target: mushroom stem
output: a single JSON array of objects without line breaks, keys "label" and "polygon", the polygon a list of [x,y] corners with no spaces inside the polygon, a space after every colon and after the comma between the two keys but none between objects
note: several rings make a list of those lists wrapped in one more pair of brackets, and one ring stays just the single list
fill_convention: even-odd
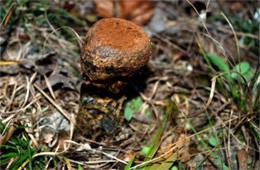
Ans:
[{"label": "mushroom stem", "polygon": [[122,85],[117,85],[117,82],[104,84],[96,84],[91,81],[85,76],[81,88],[81,100],[80,107],[77,119],[77,125],[82,135],[90,138],[93,140],[100,140],[105,136],[111,136],[117,133],[123,121],[123,118],[121,113],[122,109],[122,105],[125,98],[123,94],[121,89]]}]

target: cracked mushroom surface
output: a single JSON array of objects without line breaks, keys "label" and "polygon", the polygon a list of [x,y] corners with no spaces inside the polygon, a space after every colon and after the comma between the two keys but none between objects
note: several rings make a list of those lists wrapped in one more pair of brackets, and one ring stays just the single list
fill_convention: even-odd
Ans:
[{"label": "cracked mushroom surface", "polygon": [[129,21],[122,19],[112,18],[107,19],[103,19],[97,22],[88,32],[86,36],[86,40],[82,57],[82,66],[83,72],[87,75],[90,80],[95,81],[102,81],[117,77],[130,76],[147,63],[151,54],[151,43],[149,38],[142,28],[135,24]]},{"label": "cracked mushroom surface", "polygon": [[88,31],[81,57],[82,70],[84,74],[81,90],[80,108],[77,117],[77,128],[81,135],[85,136],[94,140],[103,140],[104,136],[109,136],[111,138],[120,131],[123,121],[122,106],[126,97],[122,89],[123,85],[127,83],[129,77],[133,75],[142,67],[146,65],[152,52],[152,48],[150,40],[142,28],[131,22],[123,19],[110,18],[100,20]]}]

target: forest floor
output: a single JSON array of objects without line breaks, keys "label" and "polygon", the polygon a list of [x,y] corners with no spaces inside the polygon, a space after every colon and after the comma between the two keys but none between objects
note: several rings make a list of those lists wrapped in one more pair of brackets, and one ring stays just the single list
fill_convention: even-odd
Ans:
[{"label": "forest floor", "polygon": [[[90,27],[104,15],[100,13],[111,13],[112,1],[58,0],[53,1],[49,0],[2,0],[0,4],[0,142],[0,169],[137,169],[238,169],[260,169],[260,123],[259,119],[260,111],[260,29],[260,1],[189,0],[152,1],[140,1],[139,5],[132,7],[116,4],[117,9],[122,7],[123,11],[130,11],[126,16],[131,20],[140,24],[152,40],[153,52],[149,62],[142,73],[142,78],[138,78],[129,83],[132,87],[131,96],[127,98],[123,106],[122,116],[126,119],[122,128],[125,134],[125,139],[119,142],[106,143],[89,139],[82,136],[75,139],[74,135],[76,117],[79,109],[81,80],[82,74],[80,66],[80,45]],[[96,8],[103,5],[104,9]]]}]

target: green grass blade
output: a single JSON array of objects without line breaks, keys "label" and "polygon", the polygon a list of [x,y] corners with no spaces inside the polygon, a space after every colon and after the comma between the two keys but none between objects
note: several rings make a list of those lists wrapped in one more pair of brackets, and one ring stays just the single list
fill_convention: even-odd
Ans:
[{"label": "green grass blade", "polygon": [[13,156],[14,157],[18,155],[18,153],[12,152],[8,152],[10,153],[2,154],[0,157],[0,163],[2,159],[5,158],[10,158],[10,160]]},{"label": "green grass blade", "polygon": [[79,163],[78,166],[77,170],[83,170],[83,169]]},{"label": "green grass blade", "polygon": [[[174,107],[174,103],[170,100],[168,102],[168,106],[167,106],[165,114],[162,121],[161,122],[157,130],[156,131],[151,144],[149,147],[149,150],[144,161],[146,162],[147,161],[151,160],[155,154],[159,146],[160,138],[163,132],[167,122],[169,116],[172,112]],[[150,164],[142,166],[140,169],[146,169],[146,166],[148,170],[151,167]]]},{"label": "green grass blade", "polygon": [[17,148],[13,146],[9,145],[0,145],[0,148],[12,149],[17,150]]},{"label": "green grass blade", "polygon": [[154,137],[152,141],[152,143],[149,148],[150,148],[148,154],[146,156],[145,161],[148,161],[152,159],[156,152],[158,148],[160,140],[160,138],[164,130],[167,120],[168,120],[169,112],[171,112],[171,110],[173,106],[172,107],[172,102],[168,102],[169,106],[167,108],[164,116],[163,119],[155,133]]},{"label": "green grass blade", "polygon": [[130,170],[131,167],[134,161],[136,154],[134,154],[130,161],[128,163],[125,167],[124,170]]},{"label": "green grass blade", "polygon": [[21,152],[19,156],[18,156],[16,161],[14,162],[13,163],[10,167],[10,169],[18,169],[19,167],[20,166],[21,166],[24,161],[28,158],[28,155],[29,153],[25,151]]},{"label": "green grass blade", "polygon": [[209,67],[213,74],[217,74],[217,72],[213,67],[210,61],[208,56],[202,48],[200,48],[200,51],[204,59]]},{"label": "green grass blade", "polygon": [[32,166],[32,160],[33,162],[32,155],[32,150],[29,144],[27,146],[28,157],[29,161],[29,169],[32,170],[33,169]]},{"label": "green grass blade", "polygon": [[4,159],[1,159],[0,161],[0,165],[2,165],[7,164],[10,160],[12,158],[8,158]]},{"label": "green grass blade", "polygon": [[88,26],[87,25],[84,21],[73,15],[64,9],[63,8],[59,8],[57,12],[65,16],[66,16],[76,22],[84,26]]}]

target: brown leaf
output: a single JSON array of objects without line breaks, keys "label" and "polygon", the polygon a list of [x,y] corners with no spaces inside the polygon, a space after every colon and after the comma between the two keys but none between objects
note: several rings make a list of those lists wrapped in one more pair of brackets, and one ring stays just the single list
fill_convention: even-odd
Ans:
[{"label": "brown leaf", "polygon": [[41,59],[36,61],[36,64],[39,72],[43,75],[45,75],[45,81],[40,83],[39,85],[44,91],[46,88],[50,89],[56,85],[59,84],[61,84],[63,88],[75,89],[74,86],[74,85],[71,79],[67,74],[66,68],[64,68],[62,64],[57,61],[54,54],[51,54]]},{"label": "brown leaf", "polygon": [[246,149],[242,149],[240,150],[239,150],[237,154],[239,167],[240,170],[246,170],[247,168],[247,163],[248,153],[244,150]]},{"label": "brown leaf", "polygon": [[179,160],[182,162],[186,162],[191,159],[189,158],[191,157],[189,152],[190,138],[185,135],[181,135],[177,142],[177,144],[175,144],[179,147],[178,148],[182,147],[181,148],[178,152],[179,156],[180,154]]},{"label": "brown leaf", "polygon": [[[116,2],[117,14],[119,18],[123,18],[134,22],[139,25],[143,25],[149,21],[153,14],[153,4],[151,0],[147,0],[145,1],[141,0],[129,1],[125,1],[117,0]],[[101,17],[108,18],[113,17],[113,0],[94,0],[94,1],[96,5],[96,10],[97,14]]]},{"label": "brown leaf", "polygon": [[[177,142],[168,144],[165,148],[164,146],[160,152],[163,153],[170,152],[167,154],[162,158],[167,159],[174,153],[178,153],[178,160],[180,160],[182,162],[188,162],[186,161],[190,160],[189,146],[190,144],[190,138],[184,134],[183,134],[178,138]],[[176,148],[176,151],[175,149],[171,152],[168,151],[174,148]]]},{"label": "brown leaf", "polygon": [[58,139],[57,149],[58,151],[62,151],[66,148],[68,147],[68,143],[64,142],[67,140],[70,140],[70,136],[66,131],[65,133],[64,131],[60,133]]}]

